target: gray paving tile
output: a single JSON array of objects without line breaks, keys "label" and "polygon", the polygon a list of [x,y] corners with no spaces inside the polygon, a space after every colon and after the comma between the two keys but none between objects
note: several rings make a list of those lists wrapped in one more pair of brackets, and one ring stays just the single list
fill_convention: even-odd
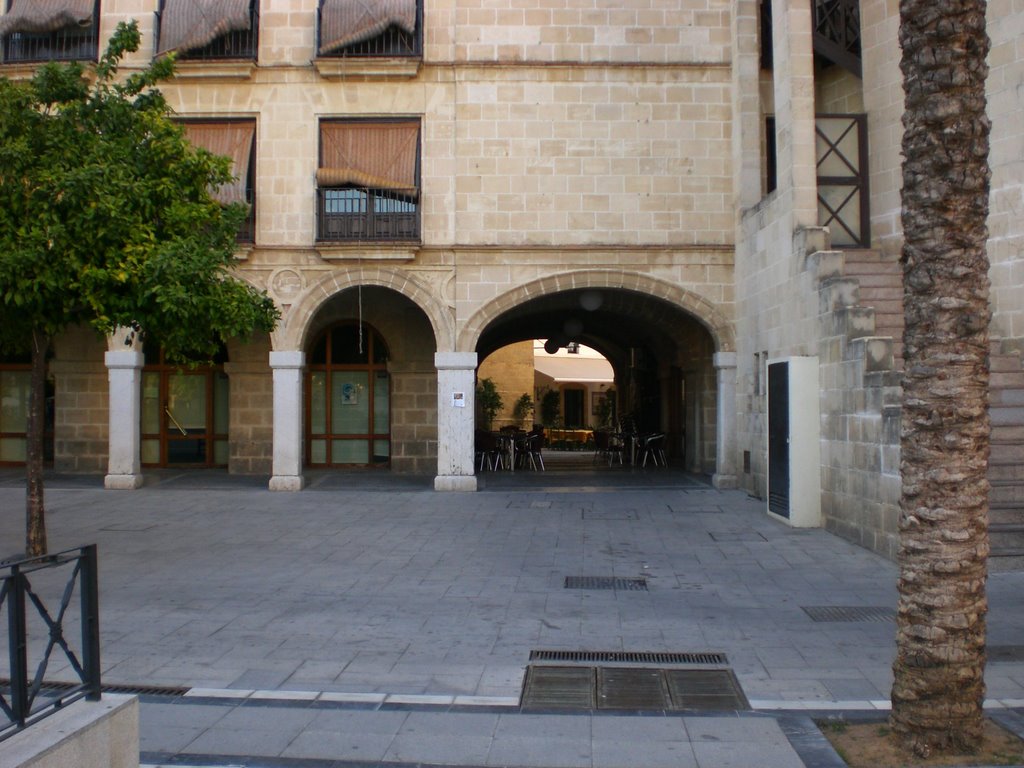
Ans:
[{"label": "gray paving tile", "polygon": [[635,768],[640,765],[646,768],[697,768],[697,759],[689,743],[685,740],[678,739],[671,742],[650,742],[635,738],[626,738],[619,740],[595,740],[592,745],[592,768]]}]

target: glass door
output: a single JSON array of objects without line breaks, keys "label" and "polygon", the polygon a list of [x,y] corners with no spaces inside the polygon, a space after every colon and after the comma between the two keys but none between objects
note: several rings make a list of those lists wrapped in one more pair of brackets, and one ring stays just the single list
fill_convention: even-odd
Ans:
[{"label": "glass door", "polygon": [[[29,396],[31,373],[29,363],[0,363],[0,465],[20,465],[26,462]],[[53,379],[48,375],[45,386],[43,461],[49,463],[53,461],[54,451],[54,397],[55,391]]]},{"label": "glass door", "polygon": [[307,463],[312,466],[384,466],[390,462],[390,382],[387,370],[387,349],[380,335],[364,325],[362,335],[357,325],[347,324],[337,326],[325,332],[314,345],[307,381]]},{"label": "glass door", "polygon": [[226,466],[228,462],[228,380],[220,365],[183,368],[165,364],[161,355],[158,362],[147,365],[143,372],[141,425],[142,433],[142,464],[150,466]]}]

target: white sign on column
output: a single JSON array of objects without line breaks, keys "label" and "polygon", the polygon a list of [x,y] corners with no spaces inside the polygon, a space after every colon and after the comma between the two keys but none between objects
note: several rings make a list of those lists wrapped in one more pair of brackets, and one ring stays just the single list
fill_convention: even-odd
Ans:
[{"label": "white sign on column", "polygon": [[300,351],[271,351],[270,356],[270,366],[273,372],[273,446],[272,475],[269,485],[269,490],[282,491],[297,491],[304,487],[304,479],[302,472],[303,450],[302,417],[303,409],[302,405],[304,353]]},{"label": "white sign on column", "polygon": [[129,350],[106,351],[104,360],[108,370],[109,394],[108,472],[103,482],[106,489],[138,489],[143,483],[140,454],[141,442],[140,420],[141,410],[141,371],[144,364],[143,352]]}]

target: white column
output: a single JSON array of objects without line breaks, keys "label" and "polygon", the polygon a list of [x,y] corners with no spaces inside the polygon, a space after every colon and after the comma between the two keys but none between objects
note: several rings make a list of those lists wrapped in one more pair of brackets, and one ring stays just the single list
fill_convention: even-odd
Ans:
[{"label": "white column", "polygon": [[441,491],[477,491],[477,479],[474,473],[475,377],[477,353],[439,352],[434,354],[438,376],[438,473],[435,479],[435,489]]},{"label": "white column", "polygon": [[109,394],[108,473],[103,481],[106,489],[136,489],[142,485],[140,449],[141,445],[140,417],[141,411],[141,371],[144,364],[143,352],[130,350],[105,351],[105,363],[108,369]]},{"label": "white column", "polygon": [[269,357],[273,378],[273,445],[272,476],[269,483],[269,489],[275,491],[298,491],[304,487],[304,478],[302,474],[303,456],[303,404],[302,399],[305,356],[302,351],[271,351]]},{"label": "white column", "polygon": [[733,489],[737,487],[736,456],[737,449],[736,432],[735,391],[737,357],[735,352],[719,352],[714,354],[713,361],[717,376],[716,443],[716,470],[712,480],[715,487],[721,489]]}]

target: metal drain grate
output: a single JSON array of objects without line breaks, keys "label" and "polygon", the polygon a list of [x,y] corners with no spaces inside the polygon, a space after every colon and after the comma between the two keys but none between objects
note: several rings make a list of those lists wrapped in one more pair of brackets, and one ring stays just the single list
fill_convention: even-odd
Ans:
[{"label": "metal drain grate", "polygon": [[733,711],[749,709],[749,704],[731,669],[702,670],[676,670],[653,668],[581,667],[530,666],[527,670],[521,701],[523,709],[629,710],[634,711]]},{"label": "metal drain grate", "polygon": [[637,591],[647,591],[647,585],[646,578],[626,578],[591,576],[566,576],[564,582],[564,588],[569,589],[594,590]]},{"label": "metal drain grate", "polygon": [[726,654],[718,652],[658,652],[622,651],[563,650],[531,650],[529,657],[530,661],[548,661],[590,663],[635,663],[659,665],[673,665],[677,664],[696,665],[723,665],[728,663]]},{"label": "metal drain grate", "polygon": [[875,622],[890,621],[895,619],[896,613],[894,609],[886,607],[863,607],[823,606],[805,606],[801,608],[814,622]]},{"label": "metal drain grate", "polygon": [[[166,696],[179,697],[183,696],[191,689],[187,687],[154,686],[123,684],[101,684],[101,692],[105,693]],[[45,682],[40,686],[40,691],[44,696],[48,693],[54,694],[75,689],[82,683],[76,683],[53,681],[55,682]],[[0,678],[0,688],[10,687],[11,681],[5,678]]]}]

